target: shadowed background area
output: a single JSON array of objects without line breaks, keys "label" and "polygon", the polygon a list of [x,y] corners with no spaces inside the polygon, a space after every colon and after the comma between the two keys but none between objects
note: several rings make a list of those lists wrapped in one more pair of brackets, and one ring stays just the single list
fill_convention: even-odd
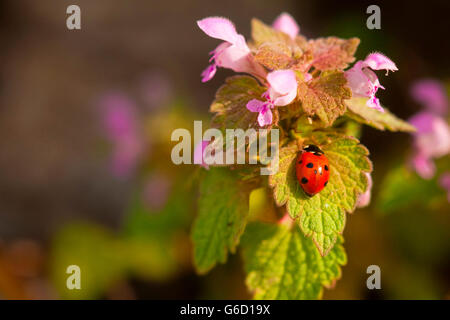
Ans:
[{"label": "shadowed background area", "polygon": [[[227,265],[219,266],[206,276],[197,276],[192,268],[189,229],[195,210],[195,183],[186,188],[179,187],[180,181],[191,180],[194,169],[170,164],[171,130],[180,127],[190,128],[195,120],[208,119],[208,109],[217,89],[232,72],[220,68],[214,79],[202,85],[199,75],[208,63],[208,53],[219,43],[199,30],[195,21],[207,16],[229,17],[244,36],[249,37],[251,17],[256,17],[269,24],[282,12],[289,12],[299,23],[302,34],[308,37],[330,36],[359,37],[362,41],[355,57],[362,59],[373,50],[385,53],[397,64],[399,71],[381,79],[386,90],[377,94],[383,104],[405,120],[422,108],[409,95],[410,85],[419,78],[436,78],[448,84],[450,69],[448,39],[448,1],[429,0],[419,5],[409,1],[303,1],[297,0],[265,1],[251,0],[229,1],[110,1],[106,0],[50,1],[4,1],[0,5],[1,72],[0,93],[0,275],[0,298],[250,298],[244,283],[244,273],[239,255],[231,256]],[[402,211],[384,217],[373,205],[350,216],[344,233],[349,261],[335,289],[325,292],[324,298],[450,298],[450,244],[448,206],[442,212]],[[395,134],[364,128],[361,141],[369,148],[374,165],[375,197],[380,183],[394,163],[405,162],[412,139],[408,134]],[[89,258],[84,263],[96,285],[77,297],[64,292],[66,266],[71,263],[70,253],[79,251]],[[384,276],[381,291],[369,291],[366,287],[366,267],[372,264],[380,265]],[[75,3],[81,7],[81,30],[66,29],[66,7]],[[368,30],[366,9],[372,3],[381,7],[381,30]],[[128,128],[123,119],[134,125]]]}]

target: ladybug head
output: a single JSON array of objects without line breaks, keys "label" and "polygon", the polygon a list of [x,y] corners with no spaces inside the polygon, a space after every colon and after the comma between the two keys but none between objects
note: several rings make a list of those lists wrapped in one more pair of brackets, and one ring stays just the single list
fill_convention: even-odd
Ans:
[{"label": "ladybug head", "polygon": [[325,153],[317,146],[315,145],[308,145],[303,148],[303,151],[308,152],[310,152],[316,155],[321,155]]}]

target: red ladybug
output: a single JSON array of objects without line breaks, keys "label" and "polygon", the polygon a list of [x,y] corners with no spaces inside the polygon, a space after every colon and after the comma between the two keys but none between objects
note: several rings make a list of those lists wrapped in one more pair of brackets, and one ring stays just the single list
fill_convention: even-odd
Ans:
[{"label": "red ladybug", "polygon": [[313,196],[319,192],[327,185],[329,177],[329,163],[327,158],[321,149],[314,145],[307,145],[297,157],[296,170],[296,176],[305,193],[309,196]]}]

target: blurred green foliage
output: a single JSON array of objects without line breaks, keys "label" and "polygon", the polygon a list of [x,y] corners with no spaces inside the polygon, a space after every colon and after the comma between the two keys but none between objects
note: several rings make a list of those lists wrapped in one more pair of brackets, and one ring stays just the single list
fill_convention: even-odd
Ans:
[{"label": "blurred green foliage", "polygon": [[398,165],[389,171],[380,187],[380,192],[377,203],[378,210],[383,213],[390,213],[400,209],[414,208],[414,210],[421,209],[425,211],[435,208],[438,209],[448,206],[446,191],[440,186],[438,181],[441,173],[449,169],[450,165],[448,161],[448,157],[436,160],[437,172],[432,179],[424,179],[419,176],[404,164]]},{"label": "blurred green foliage", "polygon": [[[170,155],[171,146],[167,144],[173,130],[179,127],[191,128],[195,116],[191,112],[186,116],[185,106],[187,102],[182,99],[176,99],[166,108],[153,113],[151,117],[143,117],[142,121],[145,125],[145,134],[149,137],[152,148],[140,166],[132,195],[125,212],[121,230],[114,231],[91,222],[71,223],[61,229],[53,238],[51,251],[50,272],[52,280],[60,296],[65,299],[91,299],[104,297],[109,290],[122,280],[132,278],[159,283],[166,281],[178,274],[182,269],[190,265],[189,231],[194,209],[195,191],[192,186],[196,176],[193,172],[193,167],[175,166],[166,160]],[[170,182],[167,198],[161,208],[155,208],[147,204],[145,191],[146,183],[154,177],[161,175]],[[69,290],[65,284],[70,275],[65,272],[69,265],[78,265],[81,270],[81,290]]]},{"label": "blurred green foliage", "polygon": [[421,178],[414,172],[410,170],[403,165],[398,166],[388,173],[380,189],[380,193],[378,203],[378,207],[382,213],[390,213],[397,210],[409,208],[414,208],[417,210],[419,206],[423,209],[434,206],[445,205],[446,199],[446,194],[444,189],[439,186],[436,175],[433,179],[427,180]]}]

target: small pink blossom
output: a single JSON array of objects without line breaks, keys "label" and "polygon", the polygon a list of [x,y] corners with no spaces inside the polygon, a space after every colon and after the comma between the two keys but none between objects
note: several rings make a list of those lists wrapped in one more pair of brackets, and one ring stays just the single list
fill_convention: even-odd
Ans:
[{"label": "small pink blossom", "polygon": [[396,71],[398,70],[395,63],[381,53],[372,53],[367,56],[365,60],[356,62],[353,67],[345,72],[346,78],[354,96],[363,97],[367,97],[369,98],[366,104],[369,107],[383,112],[384,111],[375,95],[379,88],[384,89],[384,88],[380,83],[376,75],[372,70],[379,70],[383,69],[386,70],[386,76],[389,71]]},{"label": "small pink blossom", "polygon": [[428,157],[434,158],[438,158],[448,154],[450,151],[450,127],[444,119],[433,114],[425,111],[414,116],[409,120],[411,124],[415,126],[417,130],[414,134],[415,136],[415,147],[422,154]]},{"label": "small pink blossom", "polygon": [[438,115],[444,115],[447,113],[448,105],[448,99],[446,94],[445,89],[441,83],[433,79],[426,79],[415,82],[411,88],[411,94],[414,99],[421,104],[430,111]]},{"label": "small pink blossom", "polygon": [[240,72],[252,74],[257,76],[264,77],[265,73],[264,69],[255,61],[248,46],[247,45],[244,37],[236,31],[235,27],[231,21],[225,18],[219,17],[210,17],[197,21],[197,24],[208,36],[225,41],[212,51],[210,60],[213,63],[207,67],[202,73],[202,82],[210,81],[216,73],[217,67],[221,67],[231,69],[236,72]]},{"label": "small pink blossom", "polygon": [[119,93],[112,93],[102,97],[100,104],[103,114],[103,119],[106,132],[111,140],[117,140],[133,132],[136,127],[136,112],[134,104],[125,96]]},{"label": "small pink blossom", "polygon": [[371,198],[372,187],[373,183],[372,178],[370,173],[365,173],[366,176],[368,180],[368,184],[367,189],[364,193],[360,195],[357,201],[357,207],[359,208],[368,206],[370,204]]},{"label": "small pink blossom", "polygon": [[205,163],[204,158],[204,153],[207,146],[208,146],[210,142],[205,140],[201,140],[196,146],[194,150],[194,164],[198,164],[206,169],[209,169],[209,166]]},{"label": "small pink blossom", "polygon": [[434,163],[431,158],[424,156],[423,154],[417,153],[411,159],[411,164],[414,169],[417,173],[420,176],[424,179],[431,179],[434,175],[436,169]]},{"label": "small pink blossom", "polygon": [[425,179],[430,179],[435,174],[435,167],[432,159],[441,157],[450,153],[450,128],[444,119],[428,111],[418,113],[409,120],[412,125],[416,127],[417,131],[413,133],[414,139],[414,146],[415,152],[411,161],[414,168],[419,175]]},{"label": "small pink blossom", "polygon": [[111,163],[111,169],[116,176],[121,177],[127,177],[133,172],[143,151],[143,142],[139,130],[136,107],[127,97],[117,93],[113,93],[105,96],[101,99],[100,104],[103,118],[104,126],[107,135],[114,147]]},{"label": "small pink blossom", "polygon": [[261,127],[272,124],[272,109],[276,106],[284,106],[290,104],[295,98],[297,94],[297,82],[295,74],[292,70],[277,70],[268,74],[267,81],[269,85],[269,89],[261,96],[267,101],[262,101],[257,99],[253,99],[248,102],[246,108],[252,112],[258,112],[258,122]]},{"label": "small pink blossom", "polygon": [[439,180],[440,186],[446,190],[447,192],[447,199],[450,204],[450,172],[446,172],[442,174]]},{"label": "small pink blossom", "polygon": [[299,34],[300,30],[299,26],[291,15],[287,13],[281,13],[275,20],[272,25],[274,29],[281,31],[287,34],[293,39]]}]

